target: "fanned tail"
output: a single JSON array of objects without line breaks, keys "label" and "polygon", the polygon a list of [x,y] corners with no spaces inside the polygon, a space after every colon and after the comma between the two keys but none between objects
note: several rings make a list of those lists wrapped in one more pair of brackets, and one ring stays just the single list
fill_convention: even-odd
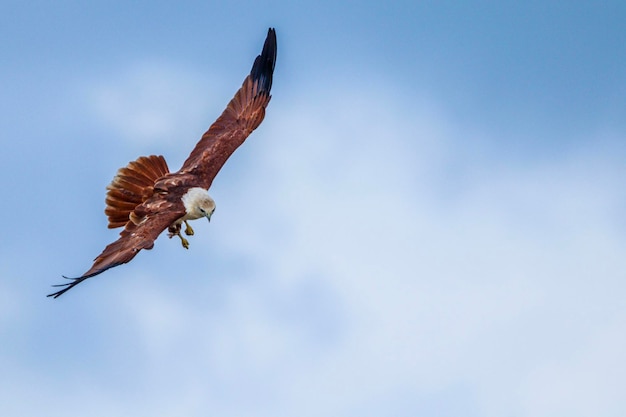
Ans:
[{"label": "fanned tail", "polygon": [[152,195],[155,181],[170,172],[163,156],[158,156],[152,155],[147,157],[143,156],[134,161],[130,162],[126,167],[119,169],[111,184],[107,187],[106,204],[105,213],[109,220],[108,228],[115,228],[125,226],[129,220],[129,217],[135,208]]}]

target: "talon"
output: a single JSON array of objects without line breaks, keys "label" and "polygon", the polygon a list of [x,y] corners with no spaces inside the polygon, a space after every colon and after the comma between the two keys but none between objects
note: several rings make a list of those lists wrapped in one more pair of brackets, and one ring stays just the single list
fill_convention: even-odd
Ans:
[{"label": "talon", "polygon": [[[178,236],[181,240],[181,243],[184,248],[187,249],[189,248],[189,244],[188,240],[183,237],[181,233],[181,223],[174,223],[168,227],[168,237],[171,238],[174,236]],[[185,220],[185,224],[187,224],[187,228],[184,232],[188,235],[193,235],[193,230],[189,226]]]},{"label": "talon", "polygon": [[189,222],[185,221],[184,222],[186,226],[186,229],[184,231],[185,234],[189,236],[194,235],[194,231],[188,223]]},{"label": "talon", "polygon": [[181,239],[181,243],[184,248],[187,249],[189,248],[189,244],[188,240],[183,237],[180,232],[180,230],[177,231],[173,233],[172,232],[168,233],[169,237],[172,238],[173,236],[177,236]]}]

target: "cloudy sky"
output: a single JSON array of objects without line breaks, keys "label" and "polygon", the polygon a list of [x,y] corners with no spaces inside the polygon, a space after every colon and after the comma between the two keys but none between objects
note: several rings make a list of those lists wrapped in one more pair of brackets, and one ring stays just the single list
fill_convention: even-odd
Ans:
[{"label": "cloudy sky", "polygon": [[[244,416],[462,416],[466,417],[626,415],[626,59],[625,2],[354,2],[218,2],[4,1],[0,6],[0,117],[3,237],[0,241],[0,414],[4,416]],[[279,51],[271,102],[264,122],[224,166],[210,190],[218,205],[212,223],[197,221],[189,250],[164,236],[130,263],[84,283],[57,300],[44,297],[64,275],[79,276],[118,232],[106,228],[103,193],[117,169],[140,155],[163,154],[175,171],[248,74],[270,26],[277,29]]]}]

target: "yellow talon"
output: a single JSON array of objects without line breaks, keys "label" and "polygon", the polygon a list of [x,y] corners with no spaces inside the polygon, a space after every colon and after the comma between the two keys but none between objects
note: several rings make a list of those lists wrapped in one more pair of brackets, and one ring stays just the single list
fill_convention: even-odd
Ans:
[{"label": "yellow talon", "polygon": [[[189,248],[189,243],[181,234],[181,224],[179,223],[174,223],[168,227],[168,237],[171,238],[176,235],[177,236],[181,239],[181,243],[184,248],[187,249]],[[190,234],[194,234],[192,229],[190,233],[189,233],[186,229],[185,233]]]},{"label": "yellow talon", "polygon": [[184,221],[185,225],[186,225],[185,234],[189,236],[194,235],[194,231],[188,223],[187,221]]}]

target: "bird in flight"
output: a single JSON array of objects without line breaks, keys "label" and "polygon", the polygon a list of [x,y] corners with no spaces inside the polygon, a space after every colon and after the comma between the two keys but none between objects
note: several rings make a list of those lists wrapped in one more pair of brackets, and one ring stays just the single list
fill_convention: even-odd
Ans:
[{"label": "bird in flight", "polygon": [[108,245],[95,260],[91,268],[80,277],[68,278],[69,282],[54,286],[63,288],[47,296],[56,298],[83,281],[116,266],[129,262],[143,249],[151,249],[158,236],[167,228],[169,237],[178,236],[183,247],[188,248],[190,243],[181,235],[182,223],[185,235],[194,235],[193,229],[189,226],[188,221],[206,217],[209,221],[215,209],[215,201],[207,194],[213,180],[228,158],[262,122],[269,101],[277,50],[275,29],[270,28],[260,55],[256,57],[250,73],[221,115],[203,135],[179,171],[171,174],[163,156],[142,156],[120,169],[107,189],[105,214],[108,216],[108,228],[124,227],[118,240]]}]

